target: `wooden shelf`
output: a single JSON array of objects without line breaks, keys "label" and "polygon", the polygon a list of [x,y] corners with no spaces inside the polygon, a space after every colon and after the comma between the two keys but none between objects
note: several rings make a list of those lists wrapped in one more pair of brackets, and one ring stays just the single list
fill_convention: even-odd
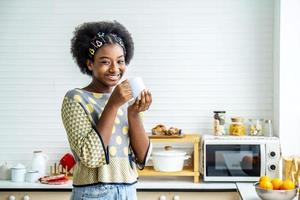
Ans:
[{"label": "wooden shelf", "polygon": [[154,143],[174,142],[175,143],[192,143],[193,145],[194,159],[192,163],[192,166],[185,166],[182,171],[178,172],[163,172],[155,171],[152,166],[147,166],[142,170],[138,170],[139,176],[190,176],[194,177],[194,182],[197,183],[199,182],[199,175],[200,177],[199,168],[199,150],[200,136],[197,134],[185,134],[183,137],[179,138],[171,138],[173,137],[167,138],[153,138],[149,137],[151,142]]},{"label": "wooden shelf", "polygon": [[151,136],[149,137],[151,142],[178,142],[176,143],[181,142],[181,143],[190,142],[194,143],[198,142],[199,144],[200,140],[200,136],[195,134],[185,134],[183,137],[179,138],[175,137],[177,138],[171,138],[173,137],[168,138],[164,137],[166,138],[151,138]]},{"label": "wooden shelf", "polygon": [[183,168],[183,170],[178,172],[163,172],[155,171],[153,167],[152,166],[148,166],[143,169],[144,170],[139,170],[139,175],[142,176],[196,176],[194,175],[199,176],[199,172],[194,172],[192,167],[188,166]]}]

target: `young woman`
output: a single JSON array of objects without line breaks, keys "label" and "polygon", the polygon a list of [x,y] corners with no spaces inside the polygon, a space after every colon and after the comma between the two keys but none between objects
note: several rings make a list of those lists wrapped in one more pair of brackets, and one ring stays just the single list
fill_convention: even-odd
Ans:
[{"label": "young woman", "polygon": [[133,97],[127,80],[119,83],[126,70],[126,65],[128,65],[133,56],[134,46],[131,35],[124,26],[115,21],[111,22],[102,21],[98,22],[84,23],[76,28],[71,43],[71,52],[82,73],[90,76],[92,80],[89,85],[82,88],[76,88],[67,92],[64,98],[61,111],[63,124],[66,130],[70,146],[77,162],[74,169],[72,200],[83,199],[110,199],[115,200],[120,199],[136,199],[136,191],[135,184],[137,181],[137,175],[136,166],[142,169],[151,151],[151,145],[144,129],[139,113],[148,110],[152,101],[151,93],[145,89],[132,105],[128,105],[128,101]]}]

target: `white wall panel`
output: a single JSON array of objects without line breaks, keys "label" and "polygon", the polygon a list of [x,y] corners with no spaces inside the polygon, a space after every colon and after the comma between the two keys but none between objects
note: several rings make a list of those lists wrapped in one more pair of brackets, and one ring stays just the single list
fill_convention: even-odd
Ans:
[{"label": "white wall panel", "polygon": [[41,149],[47,153],[53,161],[69,150],[65,132],[61,123],[60,108],[63,97],[67,90],[77,87],[84,87],[89,81],[88,77],[80,73],[70,55],[70,39],[75,26],[85,21],[110,20],[117,20],[125,25],[132,33],[135,43],[135,55],[125,77],[142,76],[153,94],[153,104],[150,110],[145,113],[145,127],[148,132],[155,124],[160,123],[181,128],[185,131],[206,134],[212,134],[212,110],[227,110],[227,118],[236,115],[244,117],[273,118],[273,56],[274,4],[273,0],[214,0],[210,1],[200,0],[180,1],[182,0],[150,1],[129,0],[125,1],[81,1],[67,0],[63,1],[43,0],[0,0],[0,119],[0,163],[7,161],[12,164],[18,161],[28,163],[33,150]]}]

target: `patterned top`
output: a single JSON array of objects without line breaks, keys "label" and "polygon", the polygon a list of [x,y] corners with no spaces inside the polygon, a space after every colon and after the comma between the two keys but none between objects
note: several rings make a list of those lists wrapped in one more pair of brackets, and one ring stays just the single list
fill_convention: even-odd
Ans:
[{"label": "patterned top", "polygon": [[[76,160],[73,176],[73,186],[79,186],[100,183],[116,183],[131,184],[136,183],[137,177],[136,164],[140,167],[145,166],[146,158],[144,159],[144,163],[137,163],[135,160],[133,151],[130,145],[130,139],[128,133],[127,104],[120,107],[116,116],[109,144],[105,150],[101,135],[97,132],[96,125],[98,120],[111,94],[109,93],[94,93],[79,89],[74,89],[67,92],[64,98],[61,111],[63,123],[68,136],[70,146]],[[149,142],[147,157],[149,156],[151,147]]]}]

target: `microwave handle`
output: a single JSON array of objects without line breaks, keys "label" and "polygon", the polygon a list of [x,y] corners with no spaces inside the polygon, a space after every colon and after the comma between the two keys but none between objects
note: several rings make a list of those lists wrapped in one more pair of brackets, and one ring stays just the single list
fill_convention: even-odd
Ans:
[{"label": "microwave handle", "polygon": [[266,148],[265,144],[260,144],[260,152],[261,160],[261,164],[260,168],[261,166],[260,172],[261,172],[260,176],[262,176],[266,175],[267,166],[265,165],[267,165],[266,160]]}]

